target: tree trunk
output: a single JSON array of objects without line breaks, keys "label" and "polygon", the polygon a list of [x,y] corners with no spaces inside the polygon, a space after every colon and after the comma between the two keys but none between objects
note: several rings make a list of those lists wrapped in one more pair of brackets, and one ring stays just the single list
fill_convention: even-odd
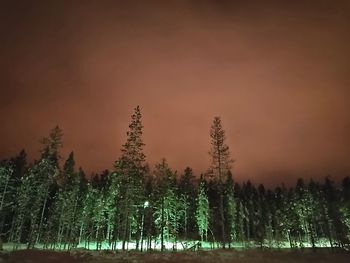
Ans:
[{"label": "tree trunk", "polygon": [[162,197],[161,215],[161,251],[164,251],[164,198]]},{"label": "tree trunk", "polygon": [[40,223],[39,224],[37,236],[35,242],[38,243],[41,235],[41,231],[44,217],[44,213],[45,211],[48,198],[49,185],[48,185],[45,192],[45,198],[44,203],[42,209],[40,220]]},{"label": "tree trunk", "polygon": [[2,197],[0,208],[0,211],[4,210],[3,209],[5,197],[7,190],[7,188],[10,176],[7,176],[7,178],[4,190]]},{"label": "tree trunk", "polygon": [[125,251],[126,241],[128,238],[128,228],[129,214],[129,210],[128,208],[124,217],[123,228],[124,226],[123,231],[123,237],[122,246],[122,250]]},{"label": "tree trunk", "polygon": [[226,242],[225,223],[224,210],[224,203],[223,205],[224,200],[223,193],[222,194],[222,189],[220,189],[220,212],[221,224],[222,240],[222,247],[225,248]]}]

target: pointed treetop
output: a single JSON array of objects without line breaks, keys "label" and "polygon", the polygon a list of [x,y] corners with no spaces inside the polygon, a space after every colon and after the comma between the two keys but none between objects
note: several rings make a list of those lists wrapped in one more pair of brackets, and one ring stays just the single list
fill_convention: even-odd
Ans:
[{"label": "pointed treetop", "polygon": [[74,172],[75,161],[74,158],[74,154],[72,151],[69,155],[69,156],[65,162],[64,166],[64,170],[65,174],[70,175],[72,175]]},{"label": "pointed treetop", "polygon": [[233,161],[230,157],[230,153],[229,148],[225,143],[226,138],[224,129],[223,129],[220,117],[214,117],[210,132],[211,142],[211,148],[209,153],[212,158],[211,172],[213,177],[222,181],[226,179],[227,172],[230,170],[230,166]]},{"label": "pointed treetop", "polygon": [[63,133],[61,129],[60,129],[58,125],[56,125],[50,132],[48,137],[44,137],[41,141],[41,142],[43,146],[42,151],[41,149],[42,158],[47,158],[52,160],[56,162],[60,159],[59,150],[63,145],[62,142]]},{"label": "pointed treetop", "polygon": [[[141,120],[142,117],[139,105],[134,110],[134,112],[131,117],[131,122],[128,129],[126,143],[122,145],[121,151],[122,153],[121,157],[115,162],[115,168],[120,171],[127,169],[129,172],[134,171],[138,171],[137,173],[141,172],[145,167],[145,156],[143,152],[143,148],[145,144],[143,142],[142,138],[143,130],[143,126]],[[122,172],[125,174],[126,171]]]},{"label": "pointed treetop", "polygon": [[155,165],[155,169],[154,172],[156,183],[161,186],[169,186],[174,184],[176,180],[175,176],[173,172],[169,166],[165,158],[162,158],[160,162]]}]

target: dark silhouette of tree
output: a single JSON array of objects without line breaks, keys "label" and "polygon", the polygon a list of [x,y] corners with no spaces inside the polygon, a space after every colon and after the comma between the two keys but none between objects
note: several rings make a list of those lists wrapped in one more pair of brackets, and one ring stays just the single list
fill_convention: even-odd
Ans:
[{"label": "dark silhouette of tree", "polygon": [[58,180],[59,188],[56,194],[51,214],[49,223],[51,230],[51,240],[55,240],[54,246],[59,245],[60,249],[62,247],[65,249],[76,245],[78,241],[76,238],[79,234],[78,214],[79,210],[79,203],[80,181],[79,174],[75,172],[75,164],[73,151],[72,151],[64,164],[63,171],[60,175]]},{"label": "dark silhouette of tree", "polygon": [[231,247],[231,245],[236,238],[236,205],[237,207],[236,200],[234,194],[234,184],[231,172],[228,172],[227,177],[225,184],[225,201],[224,205],[225,209],[226,227],[227,234],[229,247]]},{"label": "dark silhouette of tree", "polygon": [[332,223],[331,234],[336,242],[334,245],[340,247],[344,247],[347,242],[348,244],[349,237],[347,236],[346,225],[342,222],[346,222],[346,219],[342,221],[341,208],[341,203],[340,201],[341,197],[340,191],[334,186],[334,182],[329,178],[331,177],[326,177],[323,187],[323,191],[325,192],[328,214],[330,219]]},{"label": "dark silhouette of tree", "polygon": [[211,147],[210,154],[212,161],[210,170],[210,174],[213,179],[218,181],[219,195],[219,208],[221,224],[221,233],[222,245],[225,249],[226,239],[224,208],[224,184],[227,174],[230,169],[230,165],[233,161],[230,157],[229,147],[225,143],[226,136],[225,135],[225,131],[223,130],[220,117],[215,117],[210,131],[211,143]]},{"label": "dark silhouette of tree", "polygon": [[62,145],[61,139],[62,135],[62,132],[57,125],[56,127],[50,131],[49,137],[42,139],[43,146],[41,159],[32,166],[21,179],[21,185],[18,194],[19,205],[14,220],[12,238],[10,238],[16,242],[20,242],[22,237],[24,223],[29,220],[29,229],[27,234],[28,242],[28,248],[33,248],[40,240],[45,222],[49,201],[51,191],[54,186],[54,180],[59,172],[58,167],[59,153],[59,149]]},{"label": "dark silhouette of tree", "polygon": [[141,113],[138,105],[134,110],[127,134],[127,141],[122,147],[121,151],[122,153],[120,158],[115,162],[115,169],[122,186],[120,193],[122,197],[120,204],[122,221],[121,222],[121,229],[123,238],[123,250],[126,250],[126,243],[132,235],[137,235],[139,240],[140,234],[139,224],[141,224],[139,216],[140,215],[139,210],[142,209],[142,205],[144,201],[143,187],[144,183],[144,176],[146,171],[145,162],[145,156],[143,152],[144,143],[142,139],[143,127],[141,120]]},{"label": "dark silhouette of tree", "polygon": [[11,213],[16,204],[15,205],[16,189],[13,165],[11,162],[4,162],[0,164],[0,233],[4,233],[5,227],[7,231],[6,221],[7,217],[12,214]]},{"label": "dark silhouette of tree", "polygon": [[328,177],[322,182],[298,180],[295,185],[287,189],[283,184],[273,189],[266,189],[264,185],[256,186],[249,181],[239,184],[233,180],[230,168],[232,162],[220,118],[216,117],[211,128],[211,167],[206,175],[200,177],[199,183],[188,166],[178,178],[164,158],[152,169],[146,164],[143,149],[141,114],[137,106],[131,118],[126,141],[121,150],[121,155],[115,163],[115,169],[111,172],[106,170],[98,174],[93,174],[87,178],[81,167],[76,171],[73,151],[68,157],[65,162],[61,163],[60,151],[63,133],[58,126],[51,130],[48,136],[42,140],[41,155],[39,160],[27,164],[26,154],[23,150],[16,157],[0,161],[0,242],[12,242],[15,249],[25,244],[29,248],[42,247],[46,249],[70,249],[77,247],[100,250],[104,247],[111,249],[138,249],[142,250],[163,249],[171,243],[174,250],[179,248],[179,244],[184,248],[198,249],[203,245],[211,244],[212,248],[221,246],[226,247],[288,247],[295,248],[329,246],[333,248],[347,248],[350,242],[350,178],[345,177],[340,187]]},{"label": "dark silhouette of tree", "polygon": [[347,177],[343,179],[342,183],[341,196],[340,211],[340,215],[342,223],[343,224],[345,229],[344,230],[345,233],[348,233],[348,237],[349,239],[350,227],[350,177]]},{"label": "dark silhouette of tree", "polygon": [[181,232],[186,240],[189,233],[194,234],[195,230],[193,226],[195,225],[195,209],[194,211],[196,195],[195,189],[196,187],[195,178],[191,168],[187,167],[186,168],[183,173],[180,177],[179,183],[178,192],[179,203],[181,207],[180,210],[181,211],[180,218],[180,222]]}]

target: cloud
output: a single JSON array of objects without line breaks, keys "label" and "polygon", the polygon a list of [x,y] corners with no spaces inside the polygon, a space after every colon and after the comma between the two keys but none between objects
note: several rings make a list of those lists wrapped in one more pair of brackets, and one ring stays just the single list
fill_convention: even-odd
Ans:
[{"label": "cloud", "polygon": [[[131,4],[111,1],[103,3],[90,2],[65,4],[44,2],[34,8],[27,4],[19,5],[9,4],[3,8],[9,15],[4,16],[0,27],[3,38],[0,54],[4,59],[0,66],[1,74],[0,119],[2,123],[0,157],[9,157],[25,146],[32,156],[37,156],[38,139],[46,134],[56,122],[64,128],[65,154],[74,149],[79,164],[89,171],[97,171],[111,167],[124,140],[132,108],[141,104],[144,116],[146,152],[149,162],[154,163],[165,156],[176,170],[181,170],[186,166],[192,166],[197,174],[206,170],[209,164],[209,130],[213,116],[221,115],[233,156],[236,161],[233,174],[240,180],[251,178],[257,181],[271,182],[309,174],[323,176],[328,173],[346,174],[349,169],[350,143],[348,136],[350,131],[349,86],[350,79],[346,71],[349,67],[348,36],[345,32],[349,25],[349,5],[345,2],[330,3],[326,1],[293,2],[286,6],[274,1],[248,3],[244,1],[158,2],[147,3],[140,1]],[[278,173],[291,175],[277,177]]]}]

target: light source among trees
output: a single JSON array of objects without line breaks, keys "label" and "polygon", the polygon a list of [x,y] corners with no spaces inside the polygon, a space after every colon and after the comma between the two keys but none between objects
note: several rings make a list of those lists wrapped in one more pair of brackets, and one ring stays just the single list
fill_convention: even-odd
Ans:
[{"label": "light source among trees", "polygon": [[40,159],[28,165],[24,150],[14,159],[0,161],[0,224],[1,238],[15,249],[24,245],[29,248],[64,249],[83,247],[90,249],[137,249],[142,251],[154,249],[191,249],[198,248],[199,241],[202,246],[219,247],[315,247],[325,246],[336,247],[346,247],[350,243],[350,178],[346,177],[339,188],[327,177],[324,183],[311,181],[307,184],[301,178],[295,186],[288,189],[283,185],[270,190],[261,185],[257,187],[249,181],[242,184],[234,182],[230,169],[231,159],[220,117],[215,118],[210,132],[212,165],[209,173],[202,176],[198,180],[188,166],[180,176],[172,169],[164,158],[151,170],[146,163],[143,149],[141,113],[140,108],[136,107],[132,116],[126,140],[113,171],[104,171],[87,179],[82,168],[76,169],[74,153],[71,153],[61,168],[59,150],[62,145],[62,132],[58,126],[54,128],[43,142]]}]

